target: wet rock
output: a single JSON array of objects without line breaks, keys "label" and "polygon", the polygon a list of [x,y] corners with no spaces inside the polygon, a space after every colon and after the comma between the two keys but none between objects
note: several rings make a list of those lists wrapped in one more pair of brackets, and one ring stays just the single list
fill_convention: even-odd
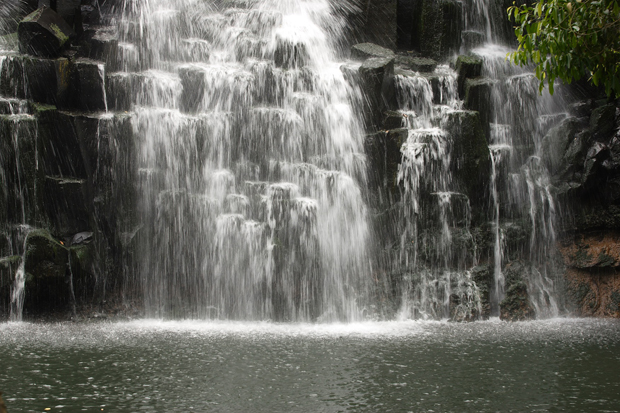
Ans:
[{"label": "wet rock", "polygon": [[90,214],[87,201],[86,189],[84,180],[47,176],[45,182],[45,208],[49,216],[54,233],[63,236],[80,232],[90,229]]},{"label": "wet rock", "polygon": [[474,111],[455,111],[448,114],[448,118],[444,127],[449,132],[453,139],[453,145],[452,168],[459,181],[464,193],[469,197],[473,205],[481,207],[480,203],[484,199],[483,195],[487,190],[490,179],[490,155],[487,142],[482,127],[479,113]]},{"label": "wet rock", "polygon": [[363,26],[362,31],[364,38],[368,41],[390,49],[395,49],[397,41],[397,0],[368,0],[363,3]]},{"label": "wet rock", "polygon": [[404,116],[402,113],[395,111],[385,111],[383,119],[382,126],[384,130],[398,129],[403,127]]},{"label": "wet rock", "polygon": [[308,52],[305,44],[291,41],[287,39],[277,39],[276,48],[274,54],[274,61],[276,66],[285,69],[293,69],[300,68],[308,64],[309,59]]},{"label": "wet rock", "polygon": [[490,94],[495,81],[487,78],[478,78],[474,79],[466,79],[465,84],[465,90],[464,107],[467,109],[479,112],[480,116],[480,122],[484,129],[485,135],[488,141],[490,134],[490,128],[489,130],[491,112],[490,103]]},{"label": "wet rock", "polygon": [[132,78],[130,74],[122,72],[116,72],[118,73],[107,74],[105,83],[108,108],[111,111],[127,111],[131,110],[133,97],[132,94]]},{"label": "wet rock", "polygon": [[94,290],[95,274],[94,244],[83,244],[81,245],[75,245],[69,248],[70,264],[70,268],[74,289],[74,293],[77,299],[83,301]]},{"label": "wet rock", "polygon": [[601,141],[605,141],[609,139],[615,127],[616,107],[611,104],[596,108],[593,110],[590,118],[590,127],[594,138]]},{"label": "wet rock", "polygon": [[397,19],[398,49],[411,49],[411,39],[414,26],[414,12],[416,4],[416,0],[399,0],[397,6]]},{"label": "wet rock", "polygon": [[82,22],[85,27],[93,25],[100,25],[102,18],[99,5],[97,0],[91,0],[86,3],[86,0],[82,0],[82,4],[80,8],[81,14],[81,18]]},{"label": "wet rock", "polygon": [[54,105],[61,107],[68,107],[73,97],[70,87],[72,83],[72,67],[68,59],[64,58],[60,58],[52,60],[38,58],[24,57],[23,62],[24,74],[28,92],[28,97],[37,102]]},{"label": "wet rock", "polygon": [[387,131],[383,131],[366,137],[364,146],[369,159],[369,170],[370,186],[377,189],[380,198],[379,203],[395,198],[398,192],[397,181],[398,166],[402,157],[400,150],[401,146],[405,143],[408,137],[408,130],[404,128],[400,128]]},{"label": "wet rock", "polygon": [[[10,256],[6,257],[0,258],[0,294],[7,288],[13,285],[15,277],[16,272],[18,268],[21,263],[22,257],[20,256]],[[0,297],[0,303],[2,300]]]},{"label": "wet rock", "polygon": [[27,88],[25,82],[22,60],[21,56],[7,56],[0,68],[0,94],[5,97],[25,99]]},{"label": "wet rock", "polygon": [[579,118],[586,117],[590,117],[592,110],[592,103],[589,99],[585,101],[581,101],[570,104],[567,108],[569,115]]},{"label": "wet rock", "polygon": [[72,237],[69,245],[74,246],[78,245],[89,244],[93,239],[93,233],[91,232],[81,232],[76,234]]},{"label": "wet rock", "polygon": [[423,56],[438,60],[443,60],[452,55],[458,53],[461,45],[461,34],[463,27],[463,7],[461,2],[454,0],[420,0],[419,10],[416,14],[412,36],[412,44],[413,48],[420,51]]},{"label": "wet rock", "polygon": [[26,275],[26,295],[24,308],[31,312],[46,311],[59,308],[69,303],[70,297],[70,291],[66,282],[69,256],[68,249],[50,235],[48,231],[41,229],[31,231],[26,240],[24,268]]},{"label": "wet rock", "polygon": [[391,50],[372,43],[363,43],[352,46],[351,51],[351,57],[357,59],[365,60],[365,59],[373,57],[382,58],[391,58],[395,57],[395,53]]},{"label": "wet rock", "polygon": [[[370,107],[366,117],[373,118],[380,117],[384,111],[394,108],[396,104],[395,92],[393,79],[394,75],[394,58],[368,58],[362,65],[359,70],[360,76],[362,80],[362,86],[367,97],[368,96]],[[374,124],[380,124],[380,118],[374,120]]]},{"label": "wet rock", "polygon": [[196,113],[202,108],[202,104],[204,97],[206,80],[204,71],[199,68],[188,66],[179,68],[179,74],[183,88],[183,91],[181,95],[181,107],[184,112],[189,113]]},{"label": "wet rock", "polygon": [[419,57],[405,56],[398,55],[396,58],[396,63],[399,65],[411,70],[418,72],[429,73],[434,71],[438,64],[435,60],[427,58]]},{"label": "wet rock", "polygon": [[482,310],[481,311],[480,318],[485,319],[489,318],[491,309],[490,302],[490,292],[493,282],[493,274],[490,266],[486,265],[480,265],[471,269],[471,278],[476,284],[479,290]]},{"label": "wet rock", "polygon": [[[584,131],[576,134],[571,141],[570,141],[562,159],[562,164],[564,168],[563,174],[567,176],[577,171],[582,169],[589,144],[592,138],[590,132]],[[581,181],[581,178],[576,178],[580,181]]]},{"label": "wet rock", "polygon": [[56,0],[56,7],[55,11],[66,21],[69,26],[79,33],[81,30],[82,21],[81,16],[81,6],[82,0]]},{"label": "wet rock", "polygon": [[614,268],[593,268],[585,269],[569,268],[565,274],[567,285],[566,291],[567,297],[575,303],[576,310],[576,314],[580,316],[611,317],[620,317],[620,280],[617,276],[617,270]]},{"label": "wet rock", "polygon": [[69,45],[71,39],[75,37],[75,33],[69,24],[58,14],[49,8],[44,7],[37,10],[24,18],[19,24],[18,29],[19,47],[21,53],[30,54],[35,56],[51,58],[59,56],[62,51]]},{"label": "wet rock", "polygon": [[620,235],[614,232],[593,235],[585,234],[580,234],[572,240],[563,242],[560,247],[560,251],[566,265],[572,268],[583,269],[606,268],[613,268],[620,267]]},{"label": "wet rock", "polygon": [[37,133],[37,124],[34,116],[26,115],[12,116],[0,115],[0,144],[0,167],[2,168],[6,203],[4,208],[8,222],[17,222],[32,225],[39,225],[43,220],[41,205],[43,173],[40,156],[40,139]]},{"label": "wet rock", "polygon": [[88,45],[89,49],[87,54],[89,58],[96,61],[100,61],[105,63],[106,71],[112,72],[118,69],[118,47],[118,35],[115,30],[107,28],[95,30],[91,38],[84,44]]},{"label": "wet rock", "polygon": [[478,77],[481,75],[483,62],[480,58],[473,56],[468,56],[462,55],[457,58],[456,66],[458,90],[459,95],[462,100],[465,96],[465,83],[467,79],[473,79]]},{"label": "wet rock", "polygon": [[578,119],[572,117],[566,119],[556,126],[549,130],[543,139],[542,144],[543,161],[544,161],[551,174],[555,174],[560,171],[562,165],[562,161],[570,143],[574,140],[575,136],[580,129],[581,124]]},{"label": "wet rock", "polygon": [[105,91],[105,67],[103,63],[98,62],[87,59],[77,59],[74,63],[75,80],[72,86],[72,94],[77,97],[74,103],[77,109],[83,111],[90,112],[107,111],[107,105]]},{"label": "wet rock", "polygon": [[462,47],[465,51],[469,51],[473,49],[477,48],[483,45],[486,40],[486,35],[480,32],[471,30],[464,30],[462,33]]},{"label": "wet rock", "polygon": [[535,311],[529,300],[529,296],[527,287],[525,283],[525,279],[528,268],[526,264],[520,261],[516,261],[508,264],[504,270],[505,280],[505,297],[500,304],[500,319],[507,321],[520,321],[535,319]]}]

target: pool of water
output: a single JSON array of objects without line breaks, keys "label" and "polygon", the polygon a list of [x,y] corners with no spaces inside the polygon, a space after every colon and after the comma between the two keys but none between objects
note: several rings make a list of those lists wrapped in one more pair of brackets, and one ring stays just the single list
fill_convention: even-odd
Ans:
[{"label": "pool of water", "polygon": [[562,319],[519,323],[493,321],[457,324],[445,322],[397,322],[350,324],[346,325],[140,321],[121,323],[73,324],[0,323],[0,385],[9,413],[47,411],[55,412],[94,411],[131,412],[351,412],[575,411],[620,411],[620,322],[615,320]]}]

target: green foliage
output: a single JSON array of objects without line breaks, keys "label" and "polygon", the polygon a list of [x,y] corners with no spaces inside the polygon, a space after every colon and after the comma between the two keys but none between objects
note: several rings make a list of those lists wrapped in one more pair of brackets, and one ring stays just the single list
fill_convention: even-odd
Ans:
[{"label": "green foliage", "polygon": [[523,66],[532,63],[542,91],[545,81],[553,94],[553,84],[557,77],[568,83],[586,76],[590,82],[596,86],[603,85],[606,93],[609,97],[620,96],[620,0],[540,0],[540,2],[518,6],[514,3],[508,10],[508,17],[515,20],[515,31],[519,44],[518,50],[508,55],[513,63]]}]

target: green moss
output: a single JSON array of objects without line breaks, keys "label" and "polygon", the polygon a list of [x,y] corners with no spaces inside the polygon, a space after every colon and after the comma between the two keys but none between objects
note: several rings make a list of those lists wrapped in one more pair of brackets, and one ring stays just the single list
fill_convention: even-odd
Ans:
[{"label": "green moss", "polygon": [[64,45],[69,39],[70,38],[66,35],[64,33],[56,24],[52,23],[49,26],[59,40],[61,45]]}]

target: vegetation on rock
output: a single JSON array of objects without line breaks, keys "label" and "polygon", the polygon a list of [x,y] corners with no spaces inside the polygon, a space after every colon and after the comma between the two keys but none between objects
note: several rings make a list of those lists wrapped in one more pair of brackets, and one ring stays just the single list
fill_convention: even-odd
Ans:
[{"label": "vegetation on rock", "polygon": [[516,22],[515,31],[519,45],[518,50],[508,55],[518,65],[534,64],[536,76],[540,81],[541,92],[546,82],[552,94],[554,81],[558,78],[568,83],[587,77],[589,82],[596,86],[603,86],[608,97],[620,96],[620,11],[620,0],[541,0],[534,4],[514,5],[508,8],[508,15]]}]

